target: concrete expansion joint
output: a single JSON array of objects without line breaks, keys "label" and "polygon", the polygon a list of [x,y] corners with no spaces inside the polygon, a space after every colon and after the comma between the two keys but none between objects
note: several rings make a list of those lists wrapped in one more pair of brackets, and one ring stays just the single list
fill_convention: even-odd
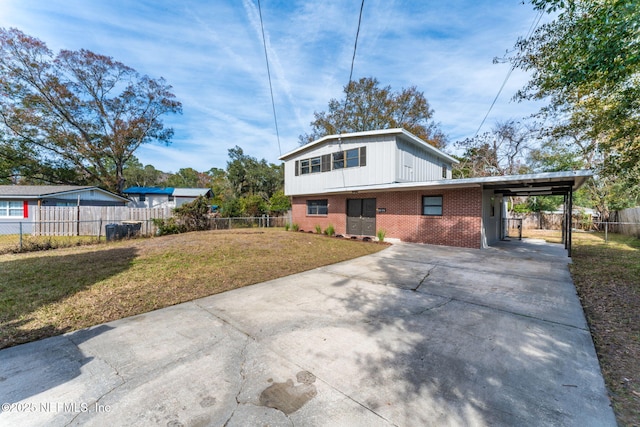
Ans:
[{"label": "concrete expansion joint", "polygon": [[237,325],[233,323],[227,319],[204,307],[197,303],[197,301],[193,301],[194,305],[208,314],[213,318],[220,321],[224,324],[230,327],[234,330],[256,341],[255,337],[254,337],[249,333],[242,329]]}]

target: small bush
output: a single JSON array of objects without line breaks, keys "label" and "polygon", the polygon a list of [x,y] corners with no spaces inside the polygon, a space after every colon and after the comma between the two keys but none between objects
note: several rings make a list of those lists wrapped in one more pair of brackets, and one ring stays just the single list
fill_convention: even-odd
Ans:
[{"label": "small bush", "polygon": [[377,232],[377,237],[379,242],[384,242],[385,237],[386,235],[386,231],[383,229],[379,229]]},{"label": "small bush", "polygon": [[158,228],[158,235],[177,234],[190,231],[200,231],[209,229],[209,219],[208,215],[211,209],[208,200],[200,195],[199,197],[189,203],[184,204],[174,209],[175,216],[165,220],[161,219],[153,219],[154,223]]},{"label": "small bush", "polygon": [[317,234],[321,234],[322,233],[322,229],[320,225],[315,225],[315,230]]},{"label": "small bush", "polygon": [[285,231],[289,231],[291,227],[291,224],[287,222],[284,227],[285,229]]},{"label": "small bush", "polygon": [[330,237],[335,235],[335,229],[333,225],[331,224],[329,224],[325,231],[325,234]]},{"label": "small bush", "polygon": [[294,231],[299,231],[299,225],[295,223],[291,225],[291,229]]},{"label": "small bush", "polygon": [[153,219],[153,223],[157,228],[156,234],[159,236],[182,233],[187,231],[185,226],[177,222],[175,216],[167,219]]}]

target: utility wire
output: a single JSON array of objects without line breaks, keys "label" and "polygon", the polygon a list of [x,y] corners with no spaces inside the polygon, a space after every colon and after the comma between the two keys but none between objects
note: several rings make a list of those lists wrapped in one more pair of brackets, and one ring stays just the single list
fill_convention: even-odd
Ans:
[{"label": "utility wire", "polygon": [[[512,64],[497,94],[493,100],[490,106],[481,123],[475,133],[474,139],[478,134],[496,103],[500,95],[515,68]],[[539,24],[543,14],[543,11],[539,11],[538,15],[534,19],[526,36],[526,40],[531,36]]]},{"label": "utility wire", "polygon": [[260,0],[257,0],[261,27],[265,57],[269,83],[271,99],[273,113],[276,133],[279,151],[280,157],[282,154],[281,145],[280,140],[278,126],[276,111],[271,78],[270,71],[267,49],[262,15],[261,10]]},{"label": "utility wire", "polygon": [[[359,35],[361,24],[364,5],[364,0],[362,0],[359,15],[357,30],[354,45],[353,53],[352,57],[350,70],[349,79],[346,92],[345,103],[343,111],[343,121],[346,114],[346,109],[349,101],[350,87],[352,80],[355,58],[356,54]],[[342,130],[338,128],[338,134],[341,134]]]}]

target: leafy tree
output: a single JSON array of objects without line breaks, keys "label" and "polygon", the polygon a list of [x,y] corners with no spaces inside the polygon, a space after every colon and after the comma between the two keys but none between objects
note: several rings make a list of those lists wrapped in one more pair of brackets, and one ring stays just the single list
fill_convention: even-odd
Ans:
[{"label": "leafy tree", "polygon": [[243,214],[250,217],[260,216],[267,213],[268,209],[267,203],[265,201],[260,195],[255,194],[251,195],[247,195],[239,199],[241,206]]},{"label": "leafy tree", "polygon": [[166,182],[166,174],[151,165],[147,165],[143,166],[141,162],[133,155],[125,164],[123,173],[125,181],[127,187],[132,186],[146,187],[165,186]]},{"label": "leafy tree", "polygon": [[[67,183],[78,183],[78,176],[85,182],[92,182],[121,194],[124,184],[124,166],[140,145],[156,140],[168,144],[174,131],[164,127],[161,117],[166,114],[181,112],[181,106],[164,80],[141,76],[133,69],[108,57],[85,50],[76,51],[62,50],[54,56],[45,43],[18,30],[0,28],[0,122],[2,151],[13,149],[17,151],[24,149],[32,165],[60,165],[65,169],[73,168],[76,173]],[[24,171],[35,177],[55,181],[56,177],[50,177],[47,168]]]},{"label": "leafy tree", "polygon": [[429,143],[439,148],[444,148],[447,139],[436,123],[432,121],[433,111],[423,93],[414,86],[396,93],[392,92],[390,86],[380,87],[377,78],[362,78],[358,81],[353,81],[344,87],[344,100],[330,99],[327,112],[314,113],[315,120],[311,124],[312,130],[310,134],[301,135],[298,142],[303,145],[327,135],[354,132],[396,128],[403,128]]},{"label": "leafy tree", "polygon": [[640,199],[640,189],[636,186],[630,186],[627,179],[618,172],[604,170],[605,158],[607,154],[594,149],[590,141],[582,139],[582,135],[574,135],[570,138],[556,139],[552,135],[544,140],[540,146],[530,152],[529,163],[535,172],[545,172],[584,169],[591,169],[595,175],[594,179],[588,181],[574,196],[574,203],[578,206],[593,207],[601,214],[603,219],[608,219],[610,211],[622,209],[636,205]]},{"label": "leafy tree", "polygon": [[228,150],[230,160],[227,164],[226,176],[236,197],[240,197],[250,195],[260,195],[266,202],[277,190],[282,189],[284,182],[284,173],[282,165],[269,164],[263,159],[259,161],[255,158],[245,154],[239,146]]},{"label": "leafy tree", "polygon": [[181,168],[178,172],[169,176],[167,180],[166,185],[170,187],[197,188],[208,188],[211,183],[211,177],[206,173],[199,172],[192,168]]},{"label": "leafy tree", "polygon": [[285,195],[283,190],[279,190],[274,193],[271,197],[269,201],[269,209],[271,213],[277,213],[275,214],[282,213],[288,211],[291,207],[290,199]]},{"label": "leafy tree", "polygon": [[464,154],[460,159],[460,164],[456,165],[454,169],[455,177],[459,178],[518,174],[527,172],[528,168],[525,163],[527,153],[530,149],[533,129],[513,120],[509,120],[501,123],[497,123],[493,130],[473,138],[468,138],[455,144],[459,148],[464,149]]},{"label": "leafy tree", "polygon": [[516,95],[520,99],[547,99],[549,103],[540,113],[553,122],[556,136],[582,134],[582,140],[591,141],[590,150],[600,152],[603,161],[602,170],[604,174],[616,175],[626,181],[628,187],[640,182],[639,164],[640,156],[640,2],[632,0],[530,0],[537,10],[556,13],[556,19],[538,29],[531,38],[518,40],[515,55],[510,58],[513,65],[532,73],[531,79],[526,87]]}]

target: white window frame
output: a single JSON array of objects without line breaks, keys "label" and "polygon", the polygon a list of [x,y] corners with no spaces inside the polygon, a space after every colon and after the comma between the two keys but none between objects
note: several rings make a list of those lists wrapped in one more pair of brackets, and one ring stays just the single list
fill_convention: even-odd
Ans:
[{"label": "white window frame", "polygon": [[0,218],[24,218],[24,201],[10,201],[6,200],[4,201],[0,201]]},{"label": "white window frame", "polygon": [[328,199],[316,199],[312,200],[306,200],[307,214],[309,216],[324,216],[328,215]]}]

